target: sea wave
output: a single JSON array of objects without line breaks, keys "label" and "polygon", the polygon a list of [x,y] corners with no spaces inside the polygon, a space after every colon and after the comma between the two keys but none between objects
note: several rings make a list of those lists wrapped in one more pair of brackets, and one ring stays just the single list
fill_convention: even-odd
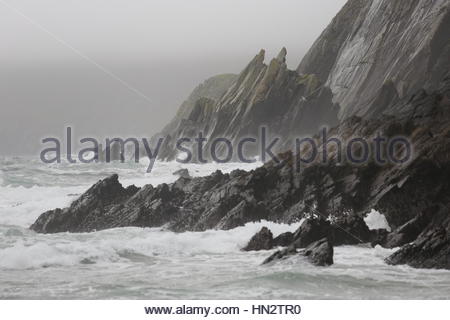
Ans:
[{"label": "sea wave", "polygon": [[11,226],[0,226],[0,237],[3,244],[0,250],[0,268],[17,269],[24,269],[63,265],[125,263],[155,257],[173,258],[180,259],[184,257],[219,255],[229,253],[239,253],[241,248],[247,243],[251,236],[265,226],[271,229],[275,236],[285,231],[294,231],[300,223],[289,225],[263,221],[256,223],[252,223],[228,231],[216,230],[210,230],[202,232],[193,232],[175,233],[156,228],[125,228],[106,230],[97,232],[76,234],[65,233],[49,235],[43,235]]}]

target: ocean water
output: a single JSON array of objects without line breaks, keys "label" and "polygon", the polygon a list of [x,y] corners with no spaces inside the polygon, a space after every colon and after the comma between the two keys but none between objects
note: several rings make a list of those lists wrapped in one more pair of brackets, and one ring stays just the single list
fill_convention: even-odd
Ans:
[{"label": "ocean water", "polygon": [[[146,164],[67,164],[43,165],[36,159],[16,157],[0,159],[0,299],[446,299],[450,298],[450,271],[412,269],[406,266],[388,266],[382,260],[394,251],[368,245],[335,247],[334,265],[330,267],[313,267],[302,257],[294,257],[274,264],[261,266],[261,262],[274,251],[254,252],[239,251],[262,226],[268,226],[275,235],[288,231],[294,231],[300,224],[284,225],[267,222],[252,223],[229,231],[212,230],[204,232],[173,233],[159,229],[123,228],[91,233],[76,234],[64,233],[49,235],[38,234],[27,229],[41,213],[49,209],[66,206],[95,182],[113,173],[118,173],[123,185],[134,184],[138,186],[174,181],[173,171],[186,166],[194,176],[206,175],[218,169],[227,172],[237,168],[249,170],[259,165],[226,164],[188,165],[157,162],[151,174],[145,174]],[[385,219],[374,211],[365,221],[372,227],[386,227]]]}]

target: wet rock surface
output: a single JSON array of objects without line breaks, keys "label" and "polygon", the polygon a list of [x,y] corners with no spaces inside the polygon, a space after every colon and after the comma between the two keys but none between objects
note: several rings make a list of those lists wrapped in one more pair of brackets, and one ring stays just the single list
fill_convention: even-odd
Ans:
[{"label": "wet rock surface", "polygon": [[327,238],[325,238],[313,243],[306,248],[303,253],[308,259],[311,263],[317,266],[328,266],[333,264],[333,252],[334,254],[333,246]]},{"label": "wet rock surface", "polygon": [[357,244],[366,243],[370,241],[370,231],[367,225],[364,220],[360,217],[355,215],[344,215],[346,216],[337,217],[332,225],[331,235],[329,236],[334,246],[345,245],[353,245]]},{"label": "wet rock surface", "polygon": [[273,248],[274,244],[272,232],[267,228],[263,227],[260,231],[251,238],[249,242],[242,250],[245,251],[252,251],[269,250]]},{"label": "wet rock surface", "polygon": [[302,224],[294,234],[294,240],[292,244],[295,248],[304,248],[312,243],[317,241],[323,238],[331,236],[331,226],[329,222],[323,219],[318,219],[308,219],[302,223]]},{"label": "wet rock surface", "polygon": [[416,240],[411,243],[404,246],[396,252],[386,259],[386,263],[395,265],[404,264],[417,268],[427,268],[450,269],[450,219],[449,219],[442,225],[431,225],[418,236]]},{"label": "wet rock surface", "polygon": [[79,198],[71,204],[69,208],[48,211],[41,215],[30,228],[43,233],[53,233],[69,231],[74,232],[94,231],[97,226],[102,227],[108,220],[107,212],[114,208],[122,206],[122,203],[126,201],[138,192],[139,188],[132,186],[125,188],[118,182],[118,175],[115,174],[95,184]]},{"label": "wet rock surface", "polygon": [[273,244],[274,246],[285,247],[289,246],[293,241],[294,239],[294,234],[290,232],[286,232],[284,233],[283,233],[273,239]]},{"label": "wet rock surface", "polygon": [[297,249],[294,244],[285,249],[278,251],[274,253],[265,260],[264,260],[263,264],[266,264],[280,260],[282,260],[294,255],[302,255],[306,257],[313,264],[317,266],[328,266],[333,264],[333,258],[334,250],[332,245],[327,238],[324,238],[315,242],[314,242],[304,249]]}]

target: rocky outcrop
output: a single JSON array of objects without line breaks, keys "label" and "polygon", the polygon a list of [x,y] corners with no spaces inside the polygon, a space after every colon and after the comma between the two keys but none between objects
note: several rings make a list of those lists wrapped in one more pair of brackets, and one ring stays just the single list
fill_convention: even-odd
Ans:
[{"label": "rocky outcrop", "polygon": [[182,104],[179,108],[175,116],[154,138],[161,136],[165,138],[164,144],[158,154],[160,159],[174,160],[175,156],[174,150],[176,150],[175,141],[180,135],[183,136],[191,131],[195,131],[196,126],[201,122],[207,121],[212,110],[211,106],[222,97],[225,93],[233,84],[237,79],[237,75],[233,74],[223,74],[211,77],[195,88],[186,100]]},{"label": "rocky outcrop", "polygon": [[317,266],[328,266],[334,264],[333,257],[334,252],[333,247],[327,238],[324,238],[312,244],[305,249],[303,254],[306,256],[311,263]]},{"label": "rocky outcrop", "polygon": [[294,234],[290,232],[286,232],[284,233],[283,233],[273,239],[273,243],[274,247],[286,247],[290,245],[293,242],[294,238]]},{"label": "rocky outcrop", "polygon": [[368,242],[371,238],[371,233],[363,219],[357,216],[347,215],[346,216],[337,218],[331,223],[321,217],[317,217],[305,219],[298,229],[294,233],[288,232],[282,234],[274,239],[270,230],[264,227],[256,234],[252,238],[243,250],[247,251],[254,250],[269,250],[277,246],[287,247],[292,246],[296,248],[304,248],[321,239],[327,238],[333,246],[348,245],[364,243]]},{"label": "rocky outcrop", "polygon": [[163,134],[168,134],[175,131],[182,121],[190,118],[191,120],[196,117],[192,116],[199,112],[194,110],[198,107],[198,101],[204,99],[215,101],[219,100],[223,95],[233,84],[237,79],[238,75],[232,74],[222,74],[220,75],[214,76],[206,80],[194,89],[187,99],[182,104],[179,108],[176,115],[172,121],[168,124],[165,127],[162,131]]},{"label": "rocky outcrop", "polygon": [[333,247],[327,238],[324,238],[315,242],[314,242],[304,249],[298,251],[294,244],[285,249],[278,251],[274,253],[269,257],[263,261],[263,264],[267,264],[276,261],[285,259],[291,256],[299,254],[305,256],[313,264],[317,266],[329,266],[334,263],[333,258],[334,251]]},{"label": "rocky outcrop", "polygon": [[253,251],[268,250],[272,249],[274,245],[273,241],[273,237],[272,233],[267,227],[263,227],[260,231],[251,238],[249,242],[242,250],[245,251]]},{"label": "rocky outcrop", "polygon": [[[273,150],[280,152],[287,150],[291,138],[303,135],[315,133],[322,125],[333,126],[337,124],[337,116],[338,106],[332,102],[331,91],[320,82],[315,75],[300,75],[296,72],[288,69],[286,63],[287,50],[283,48],[277,57],[271,60],[269,64],[265,64],[265,51],[261,50],[246,67],[223,95],[218,99],[207,98],[203,97],[196,100],[191,108],[182,107],[173,121],[162,132],[167,140],[159,155],[160,159],[167,160],[175,159],[180,152],[176,146],[176,142],[183,138],[195,139],[201,132],[206,141],[202,158],[206,161],[211,160],[210,151],[215,138],[228,138],[236,148],[239,138],[256,137],[260,135],[260,129],[263,125],[271,135],[282,137],[286,143]],[[246,157],[250,157],[258,154],[259,147],[253,146],[245,149]],[[183,147],[193,150],[198,146],[194,141],[183,143]],[[223,150],[217,150],[219,157]],[[194,158],[193,161],[199,161],[203,159]]]},{"label": "rocky outcrop", "polygon": [[438,210],[437,208],[431,208],[426,212],[422,212],[412,219],[392,232],[388,234],[384,240],[385,241],[380,244],[384,247],[389,248],[393,248],[400,247],[411,242],[415,240],[428,225],[431,221],[432,217]]},{"label": "rocky outcrop", "polygon": [[71,204],[69,208],[48,211],[41,215],[31,227],[34,230],[45,233],[53,233],[69,231],[75,232],[94,231],[96,226],[103,226],[108,220],[107,212],[113,208],[120,206],[139,191],[139,188],[132,186],[124,189],[118,180],[118,175],[115,174],[95,184],[79,198]]},{"label": "rocky outcrop", "polygon": [[450,26],[450,3],[444,0],[430,1],[426,0],[408,1],[374,0],[349,0],[314,44],[300,64],[297,70],[300,74],[316,74],[320,81],[330,88],[333,94],[333,101],[340,105],[339,118],[343,120],[353,115],[372,117],[387,109],[394,107],[397,100],[411,95],[421,89],[434,91],[450,67],[450,44],[448,33]]},{"label": "rocky outcrop", "polygon": [[[349,0],[314,44],[295,71],[288,69],[286,63],[287,50],[283,48],[277,56],[266,64],[264,50],[260,51],[238,76],[225,76],[210,79],[201,87],[196,89],[188,100],[180,108],[175,118],[161,133],[167,139],[159,154],[159,159],[174,160],[180,152],[175,145],[180,138],[195,138],[200,132],[207,140],[204,157],[193,161],[211,161],[209,149],[214,138],[228,138],[235,147],[240,137],[258,137],[260,127],[265,125],[273,136],[280,137],[286,142],[275,151],[287,151],[291,146],[291,138],[315,133],[322,126],[331,127],[355,115],[366,118],[375,118],[385,111],[397,112],[399,102],[421,90],[435,91],[450,68],[450,42],[447,34],[450,27],[450,6],[448,1],[442,0],[433,1]],[[257,153],[257,147],[247,147],[246,154],[251,157]],[[194,141],[186,146],[192,150],[198,146]]]},{"label": "rocky outcrop", "polygon": [[402,264],[406,264],[416,268],[427,268],[450,269],[450,223],[449,214],[447,211],[447,220],[440,224],[431,224],[418,236],[416,240],[411,243],[406,245],[386,259],[386,263],[395,265]]},{"label": "rocky outcrop", "polygon": [[295,248],[304,248],[313,243],[323,238],[328,238],[331,233],[331,227],[329,222],[321,218],[316,219],[308,219],[304,221],[294,234],[294,240],[292,244]]},{"label": "rocky outcrop", "polygon": [[367,225],[364,220],[360,217],[355,215],[344,215],[338,217],[333,221],[331,233],[330,238],[334,246],[347,245],[353,245],[357,244],[366,243],[370,241],[370,231]]}]

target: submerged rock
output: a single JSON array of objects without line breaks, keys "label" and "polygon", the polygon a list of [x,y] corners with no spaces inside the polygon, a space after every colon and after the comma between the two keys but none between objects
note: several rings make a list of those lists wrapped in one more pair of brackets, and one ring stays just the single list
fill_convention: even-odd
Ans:
[{"label": "submerged rock", "polygon": [[326,238],[321,239],[321,240],[314,242],[304,249],[299,251],[294,244],[285,249],[278,251],[274,253],[265,260],[264,260],[263,264],[267,264],[271,262],[288,258],[290,256],[298,254],[305,256],[311,263],[317,266],[328,266],[333,264],[333,256],[334,252],[333,247],[329,240]]},{"label": "submerged rock", "polygon": [[289,246],[289,247],[275,252],[263,261],[262,265],[270,263],[274,261],[282,260],[287,258],[298,253],[297,249],[293,246]]}]

